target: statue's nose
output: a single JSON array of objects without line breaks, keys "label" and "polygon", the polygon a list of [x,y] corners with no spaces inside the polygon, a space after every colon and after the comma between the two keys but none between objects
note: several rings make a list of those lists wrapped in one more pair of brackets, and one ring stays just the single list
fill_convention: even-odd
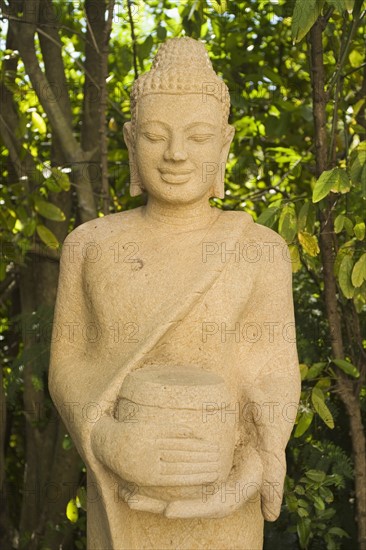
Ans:
[{"label": "statue's nose", "polygon": [[187,159],[187,153],[184,146],[184,140],[179,136],[175,136],[171,141],[164,154],[164,159],[167,160],[182,161]]}]

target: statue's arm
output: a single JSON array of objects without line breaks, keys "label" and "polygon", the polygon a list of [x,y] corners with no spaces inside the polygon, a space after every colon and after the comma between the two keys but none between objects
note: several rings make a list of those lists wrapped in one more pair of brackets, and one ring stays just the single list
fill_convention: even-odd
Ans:
[{"label": "statue's arm", "polygon": [[86,422],[82,415],[83,408],[88,400],[86,394],[84,381],[87,377],[88,362],[86,345],[82,335],[82,330],[87,322],[82,283],[82,250],[84,238],[83,238],[82,226],[67,236],[63,245],[60,263],[60,269],[51,343],[51,350],[48,387],[53,401],[77,447],[80,454],[85,460],[85,442],[88,438],[83,436],[90,428],[90,423]]},{"label": "statue's arm", "polygon": [[274,521],[279,516],[283,495],[283,487],[286,469],[285,449],[295,421],[300,394],[300,376],[295,337],[295,327],[292,288],[292,267],[286,243],[281,239],[273,257],[266,258],[267,266],[262,265],[254,298],[254,306],[249,321],[258,323],[262,329],[262,337],[254,347],[251,362],[256,371],[256,375],[250,388],[245,391],[250,401],[255,403],[253,410],[253,421],[257,435],[257,450],[261,460],[263,471],[261,491],[263,517],[269,521]]}]

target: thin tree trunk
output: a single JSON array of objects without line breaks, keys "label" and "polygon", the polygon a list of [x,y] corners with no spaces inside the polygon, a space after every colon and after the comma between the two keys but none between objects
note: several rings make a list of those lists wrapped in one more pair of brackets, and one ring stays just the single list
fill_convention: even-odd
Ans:
[{"label": "thin tree trunk", "polygon": [[[340,397],[343,402],[349,418],[355,470],[356,516],[358,527],[358,539],[360,550],[366,550],[366,439],[361,414],[359,397],[357,393],[358,386],[349,379],[342,372],[338,372],[337,384]],[[337,298],[337,286],[334,271],[334,261],[335,253],[333,237],[334,233],[332,215],[333,199],[331,195],[327,198],[326,205],[320,216],[321,226],[320,245],[324,279],[324,291],[325,303],[330,332],[330,336],[333,359],[344,359],[344,349],[342,331],[341,315]],[[325,90],[325,76],[323,58],[323,46],[322,41],[323,21],[320,17],[313,27],[310,34],[311,52],[311,73],[313,93],[313,108],[315,131],[316,159],[317,177],[327,168],[328,150],[326,126],[326,105],[328,99]]]}]

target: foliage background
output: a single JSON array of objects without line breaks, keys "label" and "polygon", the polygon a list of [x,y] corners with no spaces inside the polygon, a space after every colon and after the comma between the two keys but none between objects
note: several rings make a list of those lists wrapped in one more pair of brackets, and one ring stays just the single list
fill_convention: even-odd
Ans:
[{"label": "foliage background", "polygon": [[282,514],[276,523],[266,525],[265,549],[366,548],[365,417],[365,337],[366,271],[365,228],[366,171],[365,118],[366,73],[365,50],[365,3],[359,0],[231,0],[153,1],[132,0],[125,2],[38,0],[1,2],[1,91],[0,278],[1,382],[0,481],[1,485],[0,548],[85,548],[86,478],[82,464],[51,403],[47,389],[47,371],[52,317],[57,285],[60,244],[71,229],[90,218],[139,206],[143,200],[129,197],[129,166],[121,129],[130,116],[129,92],[136,75],[148,70],[159,43],[172,36],[186,35],[204,40],[215,68],[229,86],[232,104],[230,121],[237,129],[227,168],[225,200],[214,200],[219,208],[245,210],[256,220],[277,230],[289,243],[293,267],[298,346],[304,388],[293,436],[288,447],[288,474]]}]

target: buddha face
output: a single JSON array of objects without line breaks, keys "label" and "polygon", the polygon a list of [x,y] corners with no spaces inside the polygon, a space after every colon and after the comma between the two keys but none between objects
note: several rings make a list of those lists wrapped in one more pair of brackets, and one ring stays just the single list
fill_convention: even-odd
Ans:
[{"label": "buddha face", "polygon": [[129,124],[124,125],[125,138],[129,147],[129,153],[137,167],[141,183],[148,194],[160,201],[174,204],[193,203],[214,195],[213,188],[223,177],[223,173],[234,129],[227,125],[227,132],[222,132],[222,107],[216,97],[208,96],[204,102],[201,94],[174,95],[170,94],[152,94],[143,97],[139,100],[135,140],[133,144]]}]

